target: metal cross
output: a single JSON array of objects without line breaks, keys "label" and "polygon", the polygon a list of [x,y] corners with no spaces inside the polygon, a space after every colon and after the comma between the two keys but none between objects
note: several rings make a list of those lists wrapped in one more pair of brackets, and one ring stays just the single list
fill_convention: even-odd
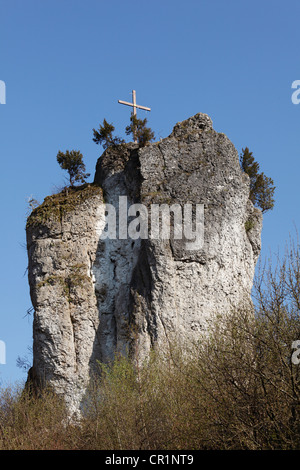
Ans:
[{"label": "metal cross", "polygon": [[[136,104],[136,91],[134,90],[132,90],[132,103],[126,102],[127,101],[118,100],[119,103],[122,104],[133,107],[133,115],[136,116],[136,110],[137,108],[142,109],[147,111],[151,111],[151,108],[146,107],[139,105]],[[135,137],[134,141],[137,142],[136,138]]]}]

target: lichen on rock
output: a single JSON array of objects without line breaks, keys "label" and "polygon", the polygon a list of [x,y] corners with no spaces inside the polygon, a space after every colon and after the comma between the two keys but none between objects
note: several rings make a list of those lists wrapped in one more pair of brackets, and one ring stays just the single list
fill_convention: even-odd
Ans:
[{"label": "lichen on rock", "polygon": [[98,185],[86,183],[80,186],[66,187],[60,192],[51,196],[47,196],[44,200],[42,204],[35,208],[28,217],[26,227],[38,227],[43,225],[47,225],[47,222],[53,222],[53,220],[60,221],[65,214],[72,211],[85,200],[90,198],[97,194],[103,193],[101,189]]}]

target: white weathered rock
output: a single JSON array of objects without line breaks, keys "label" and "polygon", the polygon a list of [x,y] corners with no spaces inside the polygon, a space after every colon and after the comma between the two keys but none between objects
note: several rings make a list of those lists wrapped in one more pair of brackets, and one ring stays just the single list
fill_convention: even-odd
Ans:
[{"label": "white weathered rock", "polygon": [[[50,197],[32,213],[27,226],[27,237],[29,261],[29,279],[32,302],[35,310],[33,335],[34,343],[34,357],[31,375],[36,382],[48,380],[56,391],[64,396],[71,412],[77,412],[82,404],[90,375],[98,362],[112,359],[116,351],[134,352],[143,357],[147,355],[151,347],[175,336],[190,341],[205,327],[208,318],[249,302],[256,262],[260,251],[262,216],[249,200],[249,178],[240,169],[238,153],[227,137],[214,131],[209,116],[199,114],[175,126],[168,138],[140,149],[134,143],[118,149],[107,149],[97,163],[95,183],[68,195]],[[118,212],[119,196],[127,196],[127,204],[143,203],[150,215],[152,204],[179,204],[182,208],[186,203],[204,204],[204,245],[199,250],[187,250],[186,240],[175,240],[173,234],[170,240],[144,239],[101,239],[105,225],[105,204],[113,204]]]}]

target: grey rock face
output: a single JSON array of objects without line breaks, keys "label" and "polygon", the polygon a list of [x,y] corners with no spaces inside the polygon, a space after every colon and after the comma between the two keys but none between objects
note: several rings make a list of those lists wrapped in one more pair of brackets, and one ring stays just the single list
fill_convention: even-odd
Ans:
[{"label": "grey rock face", "polygon": [[[58,393],[63,394],[71,412],[79,411],[91,372],[99,361],[110,360],[116,351],[135,353],[144,358],[151,348],[177,336],[188,341],[196,337],[206,324],[208,318],[249,302],[255,266],[260,250],[262,215],[249,201],[249,177],[240,170],[238,154],[234,146],[225,135],[216,132],[209,117],[203,114],[199,114],[177,124],[168,138],[140,149],[136,144],[129,144],[124,148],[106,150],[97,163],[94,184],[83,190],[84,197],[79,197],[74,206],[68,203],[66,212],[60,204],[59,216],[41,206],[31,215],[27,228],[27,237],[29,261],[29,280],[34,311],[34,376],[49,381]],[[154,237],[135,238],[118,236],[119,218],[132,204],[143,204],[149,229],[154,208],[170,207],[174,204],[184,212],[184,207],[191,203],[195,214],[196,204],[204,208],[204,222],[203,243],[196,249],[190,249],[187,238],[177,239],[174,235],[175,214],[171,221],[170,238],[163,239]],[[117,238],[104,238],[103,233],[107,230],[105,212],[112,205],[116,210]],[[137,214],[127,218],[128,225],[137,218]],[[142,223],[135,230],[141,229]]]}]

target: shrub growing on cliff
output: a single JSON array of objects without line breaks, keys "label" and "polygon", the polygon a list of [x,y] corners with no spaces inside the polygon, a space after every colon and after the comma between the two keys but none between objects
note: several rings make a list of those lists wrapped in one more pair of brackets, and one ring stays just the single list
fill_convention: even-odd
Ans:
[{"label": "shrub growing on cliff", "polygon": [[264,173],[259,173],[259,164],[255,160],[252,153],[247,146],[242,152],[240,156],[240,163],[242,170],[249,175],[250,179],[250,193],[249,197],[253,204],[261,209],[263,213],[274,208],[274,194],[275,188],[274,183],[272,179],[264,175]]},{"label": "shrub growing on cliff", "polygon": [[[144,120],[138,119],[135,115],[131,114],[130,123],[125,129],[126,135],[132,134],[134,140],[136,140],[140,147],[146,146],[146,143],[153,141],[155,137],[154,133],[151,128],[146,126],[147,122],[146,117]],[[115,148],[120,145],[125,144],[125,141],[121,138],[114,135],[115,128],[112,123],[108,123],[104,118],[102,126],[100,123],[99,130],[93,129],[93,141],[97,144],[101,144],[105,150],[110,147]]]},{"label": "shrub growing on cliff", "polygon": [[90,388],[85,397],[86,407],[84,416],[79,426],[69,423],[62,402],[48,390],[39,399],[20,393],[16,395],[6,391],[0,393],[0,449],[36,449],[171,450],[206,449],[225,450],[237,449],[252,450],[300,450],[300,350],[294,358],[294,342],[300,340],[300,243],[292,243],[286,248],[286,254],[275,266],[271,264],[258,271],[254,285],[254,310],[241,310],[210,320],[209,335],[204,331],[199,334],[199,343],[190,346],[189,351],[171,343],[167,351],[152,351],[149,360],[142,363],[117,355],[112,363],[101,366],[101,376],[91,381]]},{"label": "shrub growing on cliff", "polygon": [[73,187],[76,182],[85,183],[86,178],[91,175],[85,172],[86,168],[83,162],[83,156],[80,151],[72,150],[70,151],[68,150],[64,153],[59,151],[57,155],[57,161],[62,169],[67,171],[69,174],[69,178],[70,186]]},{"label": "shrub growing on cliff", "polygon": [[139,145],[140,146],[144,146],[149,142],[153,141],[155,138],[154,132],[150,129],[152,128],[146,126],[147,122],[147,121],[146,117],[144,120],[139,119],[134,115],[132,113],[130,120],[130,125],[127,126],[125,131],[127,136],[128,135],[132,134],[133,138],[136,140]]},{"label": "shrub growing on cliff", "polygon": [[255,284],[255,310],[241,310],[210,320],[209,335],[203,331],[197,344],[192,345],[188,353],[177,344],[170,347],[165,355],[155,351],[149,361],[134,368],[129,360],[117,357],[111,368],[105,368],[105,373],[93,392],[85,423],[86,429],[91,430],[93,423],[97,423],[98,438],[94,432],[91,443],[93,448],[122,449],[206,449],[222,450],[237,449],[251,450],[300,449],[300,365],[292,360],[294,340],[300,340],[300,282],[300,256],[299,245],[292,244],[287,250],[286,256],[275,266],[270,266],[258,272]]},{"label": "shrub growing on cliff", "polygon": [[123,144],[126,142],[124,140],[118,137],[113,135],[115,128],[112,123],[108,123],[104,118],[102,126],[100,123],[99,128],[99,130],[97,130],[93,129],[93,134],[94,136],[93,141],[97,144],[101,144],[103,147],[105,149],[109,147],[115,147],[118,145]]},{"label": "shrub growing on cliff", "polygon": [[62,400],[57,397],[51,390],[47,389],[43,390],[39,397],[34,397],[28,391],[16,386],[13,388],[0,389],[0,450],[55,450],[68,449],[72,448],[72,434],[74,430],[68,427],[68,418],[65,406]]}]

